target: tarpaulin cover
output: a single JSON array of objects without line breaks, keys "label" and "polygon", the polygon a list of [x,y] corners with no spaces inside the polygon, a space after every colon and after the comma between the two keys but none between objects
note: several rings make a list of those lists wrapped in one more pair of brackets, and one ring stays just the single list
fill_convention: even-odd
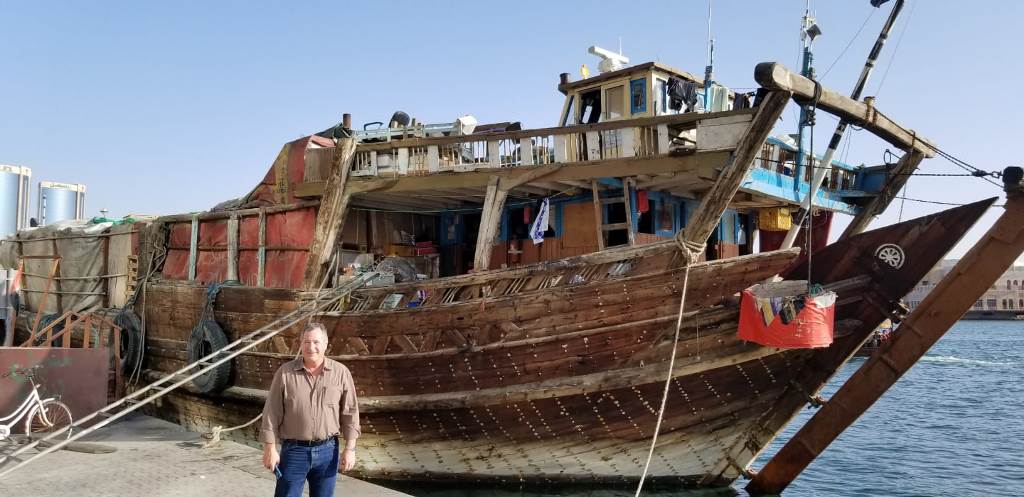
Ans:
[{"label": "tarpaulin cover", "polygon": [[[132,253],[132,225],[93,224],[86,221],[72,220],[41,227],[22,230],[5,240],[0,251],[0,267],[17,268],[20,260],[24,262],[22,285],[23,303],[27,309],[34,312],[59,313],[67,311],[81,312],[102,306],[106,295],[108,305],[123,304],[127,282],[127,259]],[[60,257],[60,263],[44,305],[43,299],[55,259]]]},{"label": "tarpaulin cover", "polygon": [[834,314],[836,295],[833,291],[811,296],[805,294],[807,283],[796,281],[755,285],[742,292],[738,338],[771,347],[784,348],[815,348],[828,346],[833,342]]}]

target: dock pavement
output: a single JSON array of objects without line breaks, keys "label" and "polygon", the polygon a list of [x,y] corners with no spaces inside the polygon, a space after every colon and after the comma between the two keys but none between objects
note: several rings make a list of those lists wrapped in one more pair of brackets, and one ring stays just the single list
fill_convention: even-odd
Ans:
[{"label": "dock pavement", "polygon": [[[0,483],[0,496],[55,497],[59,496],[120,497],[242,497],[273,496],[276,478],[262,466],[260,449],[224,439],[213,447],[203,448],[206,441],[199,433],[190,432],[175,424],[144,415],[133,415],[89,435],[75,450],[60,450],[37,460],[5,477]],[[400,497],[409,495],[340,474],[335,495],[369,497]],[[0,453],[9,453],[16,446],[6,441],[0,443]],[[76,449],[92,450],[86,454]]]}]

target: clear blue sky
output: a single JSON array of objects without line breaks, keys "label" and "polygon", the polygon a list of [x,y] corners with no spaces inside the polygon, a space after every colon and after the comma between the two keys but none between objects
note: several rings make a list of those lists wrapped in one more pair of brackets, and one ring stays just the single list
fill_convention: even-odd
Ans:
[{"label": "clear blue sky", "polygon": [[[349,111],[357,124],[387,119],[395,109],[403,109],[423,122],[444,122],[469,112],[483,121],[519,120],[527,127],[553,126],[562,100],[555,87],[560,71],[577,75],[581,62],[596,70],[596,58],[584,52],[591,43],[617,49],[619,37],[632,62],[656,60],[696,73],[702,73],[706,58],[707,2],[502,2],[493,4],[428,2],[297,3],[215,2],[0,2],[0,112],[0,163],[30,166],[34,180],[86,183],[89,215],[106,206],[115,217],[131,213],[167,214],[200,210],[245,193],[263,177],[283,143],[329,126]],[[1021,91],[1024,3],[991,0],[977,6],[966,2],[909,0],[867,88],[880,109],[971,164],[991,171],[1022,162],[1015,146],[1024,132]],[[805,1],[760,2],[713,0],[717,80],[735,88],[753,87],[753,66],[760,61],[779,61],[796,70],[799,53],[798,29]],[[819,76],[824,73],[873,11],[860,36],[822,80],[828,86],[848,93],[893,2],[873,10],[867,0],[817,1],[812,6],[824,33],[815,46]],[[997,188],[972,178],[911,178],[907,197],[962,203],[1001,193]],[[848,163],[880,163],[884,146],[863,131],[853,133]],[[906,202],[903,218],[937,211],[939,206]],[[922,166],[926,172],[960,172],[953,164],[934,158]],[[794,132],[795,112],[789,111],[776,131]],[[820,144],[832,131],[834,120],[819,118]],[[900,206],[896,205],[877,225],[895,221]]]}]

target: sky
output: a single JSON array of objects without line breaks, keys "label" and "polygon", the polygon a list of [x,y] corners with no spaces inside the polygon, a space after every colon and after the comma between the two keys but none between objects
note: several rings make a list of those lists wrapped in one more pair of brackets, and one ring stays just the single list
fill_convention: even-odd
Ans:
[{"label": "sky", "polygon": [[[87,215],[165,214],[199,211],[248,192],[265,174],[283,144],[338,123],[343,113],[352,113],[355,124],[387,120],[395,110],[404,110],[422,122],[448,122],[468,112],[483,122],[521,121],[524,127],[554,126],[563,101],[556,88],[559,72],[578,78],[581,63],[596,71],[598,59],[585,51],[592,44],[622,51],[634,63],[656,60],[699,75],[707,63],[708,1],[584,2],[181,2],[0,2],[0,163],[31,167],[34,185],[41,180],[86,184]],[[1024,130],[1019,92],[1024,65],[1016,58],[1023,43],[1024,2],[994,0],[976,4],[943,0],[908,0],[865,91],[883,112],[973,166],[990,171],[1024,163],[1015,150]],[[803,0],[764,2],[711,0],[711,29],[715,42],[715,76],[722,84],[739,89],[754,88],[753,69],[757,62],[776,61],[798,71]],[[818,76],[825,86],[848,94],[894,1],[873,9],[867,0],[817,0],[811,10],[823,32],[814,45]],[[912,177],[904,195],[909,198],[960,203],[1002,195],[1001,189],[972,177]],[[863,131],[850,131],[838,155],[849,163],[881,164],[886,145]],[[942,210],[940,205],[897,200],[873,227]],[[999,214],[992,210],[950,255],[961,256]],[[964,172],[939,157],[923,162],[922,173]],[[824,145],[836,122],[819,112],[817,134]],[[796,132],[795,106],[776,127],[777,134]],[[833,232],[839,233],[847,221],[838,220]]]}]

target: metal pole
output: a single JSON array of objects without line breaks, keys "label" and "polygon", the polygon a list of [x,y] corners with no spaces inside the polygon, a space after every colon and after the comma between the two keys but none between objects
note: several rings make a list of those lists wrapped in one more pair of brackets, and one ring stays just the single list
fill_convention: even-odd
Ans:
[{"label": "metal pole", "polygon": [[[890,31],[903,7],[905,0],[897,0],[870,53],[850,97],[854,100],[859,100]],[[818,190],[831,166],[834,154],[842,139],[848,124],[846,120],[840,120],[832,136],[827,150],[819,163],[820,167],[814,170],[811,182],[811,190]],[[801,226],[806,219],[812,207],[813,198],[809,193],[804,200],[796,221],[787,233],[781,245],[781,249],[792,248]],[[798,184],[801,178],[796,178]]]},{"label": "metal pole", "polygon": [[[801,183],[800,178],[804,177],[804,168],[807,161],[807,134],[808,125],[807,120],[809,104],[801,105],[798,127],[798,147],[796,165],[794,172],[794,189],[798,191]],[[810,15],[810,0],[806,1],[805,15],[802,19],[801,36],[803,43],[803,57],[801,75],[813,80],[815,76],[813,66],[813,56],[812,45],[814,38],[808,31],[815,21]]]}]

